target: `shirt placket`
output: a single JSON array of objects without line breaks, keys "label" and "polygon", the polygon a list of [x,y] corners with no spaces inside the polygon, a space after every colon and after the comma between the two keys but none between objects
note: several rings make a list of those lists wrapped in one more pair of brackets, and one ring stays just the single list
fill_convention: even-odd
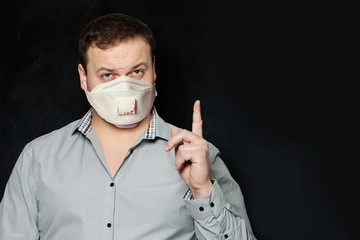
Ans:
[{"label": "shirt placket", "polygon": [[105,218],[102,224],[105,226],[102,226],[106,229],[108,238],[106,239],[114,239],[114,217],[115,211],[116,205],[115,207],[116,191],[116,186],[114,182],[115,181],[109,180],[108,184],[105,186],[103,186],[107,188],[107,195],[104,199],[104,205],[103,207],[105,215]]},{"label": "shirt placket", "polygon": [[108,181],[104,181],[105,194],[103,197],[103,207],[102,205],[103,213],[103,218],[98,220],[103,228],[106,235],[103,239],[109,239],[114,240],[114,217],[115,213],[116,185],[114,180],[111,175],[106,162],[105,156],[102,149],[101,145],[94,131],[90,128],[88,132],[87,130],[86,136],[91,142],[94,149],[97,155],[99,160],[107,173],[108,177]]}]

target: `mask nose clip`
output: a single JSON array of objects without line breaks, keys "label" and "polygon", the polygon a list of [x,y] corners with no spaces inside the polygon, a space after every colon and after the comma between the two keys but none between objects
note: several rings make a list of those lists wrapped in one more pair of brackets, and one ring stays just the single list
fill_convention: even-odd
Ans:
[{"label": "mask nose clip", "polygon": [[128,98],[124,98],[118,99],[116,106],[117,108],[117,113],[119,116],[128,115],[132,115],[136,114],[136,107],[137,99],[132,97],[126,97]]}]

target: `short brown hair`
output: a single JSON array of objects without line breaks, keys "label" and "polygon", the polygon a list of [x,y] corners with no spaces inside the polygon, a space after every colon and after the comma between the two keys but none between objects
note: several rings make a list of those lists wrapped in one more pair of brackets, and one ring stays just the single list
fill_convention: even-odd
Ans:
[{"label": "short brown hair", "polygon": [[153,60],[154,59],[155,53],[155,40],[151,30],[146,24],[139,20],[135,18],[128,15],[117,13],[114,13],[106,15],[97,18],[88,23],[83,29],[80,35],[79,44],[79,53],[80,63],[86,71],[87,55],[87,51],[93,42],[99,49],[106,49],[112,47],[121,42],[133,39],[139,37],[149,44],[150,48],[150,54]]}]

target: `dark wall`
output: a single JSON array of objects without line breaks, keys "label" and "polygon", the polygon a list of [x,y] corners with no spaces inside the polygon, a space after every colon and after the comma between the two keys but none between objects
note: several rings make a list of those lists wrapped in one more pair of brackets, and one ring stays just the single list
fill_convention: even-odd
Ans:
[{"label": "dark wall", "polygon": [[205,138],[220,149],[224,160],[233,176],[241,186],[254,231],[259,239],[273,240],[304,239],[357,239],[355,231],[358,199],[355,195],[358,189],[358,178],[355,164],[358,159],[354,137],[357,90],[353,84],[359,75],[353,75],[360,63],[355,40],[360,25],[355,26],[356,6],[300,1],[241,1],[199,1],[175,0],[129,1],[87,0],[75,1],[19,0],[2,4],[1,13],[1,124],[0,196],[2,195],[8,178],[17,158],[25,144],[35,138],[81,117],[90,108],[80,87],[77,71],[77,41],[81,29],[90,20],[105,13],[122,12],[135,16],[148,23],[153,30],[158,44],[156,63],[158,96],[155,105],[160,115],[167,121],[184,128],[191,128],[192,103],[197,99],[201,99]]}]

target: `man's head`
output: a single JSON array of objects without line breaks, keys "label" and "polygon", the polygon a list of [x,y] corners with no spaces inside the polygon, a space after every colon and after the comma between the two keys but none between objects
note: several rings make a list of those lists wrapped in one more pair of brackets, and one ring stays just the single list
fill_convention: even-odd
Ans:
[{"label": "man's head", "polygon": [[145,41],[149,46],[150,50],[149,54],[154,61],[155,53],[155,41],[151,29],[146,24],[139,20],[128,15],[117,13],[113,13],[95,19],[86,25],[82,31],[79,42],[79,51],[80,63],[87,73],[88,54],[88,49],[93,45],[100,49],[105,50],[115,46],[120,43],[139,38]]},{"label": "man's head", "polygon": [[154,38],[150,29],[146,24],[132,17],[122,14],[110,14],[97,18],[86,25],[81,34],[79,44],[80,62],[78,69],[80,80],[80,86],[85,92],[90,103],[94,109],[94,119],[102,119],[120,128],[132,128],[138,125],[142,120],[148,116],[155,98],[156,92],[154,83],[156,79],[154,54],[155,48],[155,43]]},{"label": "man's head", "polygon": [[155,50],[155,41],[150,28],[144,23],[130,16],[118,13],[114,13],[100,17],[95,19],[85,26],[80,36],[79,46],[80,62],[78,69],[80,77],[81,88],[86,91],[90,91],[98,85],[115,79],[121,76],[127,76],[134,79],[152,83],[156,80],[154,52]]}]

